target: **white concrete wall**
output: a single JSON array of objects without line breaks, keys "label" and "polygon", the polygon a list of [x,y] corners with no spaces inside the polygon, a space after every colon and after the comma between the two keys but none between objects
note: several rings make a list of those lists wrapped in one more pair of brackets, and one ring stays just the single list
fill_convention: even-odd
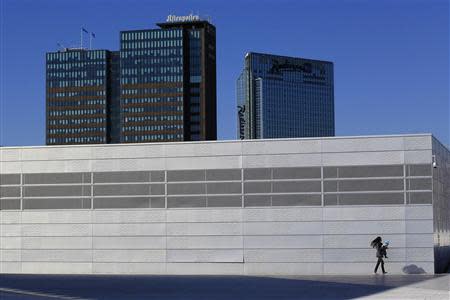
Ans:
[{"label": "white concrete wall", "polygon": [[[282,274],[286,275],[307,274],[371,274],[376,261],[374,250],[369,247],[370,240],[379,235],[391,241],[386,268],[391,273],[402,273],[405,266],[414,265],[428,273],[434,273],[433,238],[433,205],[406,205],[375,205],[296,207],[170,209],[52,210],[0,210],[0,273],[164,274]],[[323,166],[345,166],[431,163],[431,135],[402,136],[246,141],[155,144],[0,148],[1,174],[22,173],[85,172],[213,169]]]},{"label": "white concrete wall", "polygon": [[0,271],[7,273],[163,274],[282,274],[286,275],[305,274],[371,274],[376,261],[375,252],[369,245],[370,240],[379,235],[391,241],[386,267],[390,273],[403,273],[403,267],[413,264],[429,273],[434,273],[432,205],[418,206],[295,208],[209,209],[143,210],[13,211],[1,211]]}]

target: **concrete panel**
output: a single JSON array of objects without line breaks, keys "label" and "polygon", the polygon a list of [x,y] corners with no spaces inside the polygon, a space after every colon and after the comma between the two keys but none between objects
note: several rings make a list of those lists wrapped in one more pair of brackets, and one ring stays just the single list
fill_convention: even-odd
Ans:
[{"label": "concrete panel", "polygon": [[325,207],[323,210],[323,216],[324,220],[329,221],[351,220],[352,221],[360,220],[364,221],[369,220],[401,220],[405,218],[405,206],[396,206],[382,207],[378,206],[362,207]]},{"label": "concrete panel", "polygon": [[244,254],[244,258],[245,262],[268,262],[287,263],[306,262],[311,263],[318,262],[322,262],[322,249],[256,249],[252,250],[245,250]]},{"label": "concrete panel", "polygon": [[404,154],[404,160],[405,164],[431,164],[432,160],[432,153],[431,149],[429,150],[409,151],[405,151]]},{"label": "concrete panel", "polygon": [[406,260],[412,262],[416,261],[425,262],[434,262],[434,248],[429,246],[430,247],[424,248],[407,248],[406,251]]},{"label": "concrete panel", "polygon": [[244,234],[247,235],[292,235],[299,234],[297,235],[308,234],[322,234],[323,230],[322,222],[275,222],[271,223],[263,222],[254,222],[250,223],[244,223]]},{"label": "concrete panel", "polygon": [[0,224],[9,224],[20,223],[21,221],[21,216],[22,212],[18,211],[0,211]]},{"label": "concrete panel", "polygon": [[315,140],[307,140],[280,140],[275,142],[251,141],[246,141],[242,143],[242,151],[243,155],[269,154],[294,153],[314,153],[321,152],[321,144],[323,141],[319,139]]},{"label": "concrete panel", "polygon": [[22,170],[22,163],[20,162],[1,162],[0,167],[1,172],[6,174],[9,173],[20,173]]},{"label": "concrete panel", "polygon": [[20,249],[21,247],[21,237],[0,237],[0,249]]},{"label": "concrete panel", "polygon": [[[338,263],[343,262],[347,262],[351,264],[358,262],[368,262],[377,261],[376,253],[376,249],[324,249],[324,262],[336,262]],[[401,262],[405,261],[405,248],[390,248],[387,252],[388,259],[386,259],[386,262]]]},{"label": "concrete panel", "polygon": [[26,148],[22,149],[22,160],[26,161],[45,160],[43,161],[52,160],[62,160],[85,159],[91,157],[91,147],[67,146],[63,146],[61,147],[52,147],[30,148]]},{"label": "concrete panel", "polygon": [[62,249],[52,250],[48,249],[42,250],[32,250],[24,249],[21,256],[23,262],[92,262],[92,250],[85,250],[75,249],[77,250],[69,249]]},{"label": "concrete panel", "polygon": [[10,250],[1,250],[0,254],[0,261],[3,262],[20,262],[21,260],[21,250],[12,250],[8,249]]},{"label": "concrete panel", "polygon": [[313,275],[322,274],[322,263],[246,263],[244,266],[246,275]]},{"label": "concrete panel", "polygon": [[326,153],[329,152],[353,152],[376,151],[403,151],[403,137],[371,137],[369,138],[348,138],[330,139],[326,139],[322,140],[322,152]]},{"label": "concrete panel", "polygon": [[25,236],[36,236],[34,237],[41,236],[90,236],[92,233],[92,224],[38,224],[28,225],[24,224],[22,230],[22,235]]},{"label": "concrete panel", "polygon": [[166,268],[166,263],[141,263],[143,262],[137,263],[102,263],[98,262],[93,264],[93,274],[136,274],[134,275],[142,274],[165,274]]},{"label": "concrete panel", "polygon": [[62,262],[22,262],[22,273],[37,274],[88,274],[92,273],[92,263]]},{"label": "concrete panel", "polygon": [[338,166],[361,165],[380,165],[403,164],[404,160],[403,156],[404,152],[400,151],[386,151],[384,152],[360,152],[338,153],[324,153],[322,156],[322,162],[324,166]]},{"label": "concrete panel", "polygon": [[198,275],[243,275],[243,268],[244,264],[236,263],[167,263],[167,274],[182,275],[191,275],[189,274]]},{"label": "concrete panel", "polygon": [[333,222],[324,222],[324,234],[369,234],[374,235],[395,234],[401,234],[405,232],[405,221],[337,221]]},{"label": "concrete panel", "polygon": [[182,249],[171,249],[167,251],[167,262],[232,262],[236,263],[239,262],[243,262],[243,249],[215,249],[201,250],[197,249],[193,250]]},{"label": "concrete panel", "polygon": [[156,222],[157,223],[165,222],[166,218],[166,210],[140,210],[93,210],[93,222],[96,223],[150,223]]},{"label": "concrete panel", "polygon": [[64,171],[67,172],[90,172],[91,170],[91,162],[88,160],[67,160],[69,161],[65,161]]},{"label": "concrete panel", "polygon": [[141,262],[165,262],[166,258],[166,250],[146,250],[140,249],[138,250],[123,249],[119,250],[93,250],[93,262],[130,262],[134,263]]},{"label": "concrete panel", "polygon": [[193,209],[187,210],[167,210],[167,223],[176,222],[240,222],[242,219],[242,209],[207,209],[197,210]]},{"label": "concrete panel", "polygon": [[322,221],[323,208],[297,208],[281,209],[273,208],[269,209],[265,208],[257,209],[248,209],[243,210],[243,221],[249,222],[260,221],[268,222],[287,221]]},{"label": "concrete panel", "polygon": [[1,149],[0,152],[0,160],[3,164],[3,162],[14,161],[19,161],[21,158],[21,153],[22,149],[20,148],[16,149]]},{"label": "concrete panel", "polygon": [[165,155],[168,157],[175,157],[210,156],[219,156],[232,155],[236,156],[241,154],[241,143],[229,142],[219,142],[209,143],[199,142],[197,143],[169,143],[165,145]]},{"label": "concrete panel", "polygon": [[1,263],[0,264],[0,273],[7,273],[11,274],[20,273],[22,272],[22,268],[21,267],[22,263],[18,262],[3,262]]},{"label": "concrete panel", "polygon": [[410,248],[411,247],[430,247],[430,245],[433,245],[434,241],[433,234],[429,233],[430,234],[407,234],[406,237],[406,247]]},{"label": "concrete panel", "polygon": [[96,262],[98,263],[93,263],[93,273],[96,274],[137,274],[135,275],[142,274],[165,274],[166,268],[166,263],[141,263],[143,262],[137,263],[102,263]]},{"label": "concrete panel", "polygon": [[110,145],[94,147],[91,148],[92,154],[92,159],[109,159],[113,158],[117,159],[122,158],[131,158],[129,157],[138,158],[158,158],[164,156],[165,149],[165,145],[159,144],[144,144],[140,145],[127,145],[124,147],[123,145],[117,146]]},{"label": "concrete panel", "polygon": [[178,236],[176,237],[167,237],[167,249],[237,249],[243,247],[243,240],[242,236]]},{"label": "concrete panel", "polygon": [[92,171],[95,172],[118,171],[136,171],[159,170],[164,170],[165,166],[165,158],[141,159],[130,158],[128,159],[115,159],[93,160],[92,163]]},{"label": "concrete panel", "polygon": [[0,236],[4,237],[21,236],[21,231],[22,227],[21,225],[9,224],[3,224],[1,225],[0,226]]},{"label": "concrete panel", "polygon": [[22,161],[21,165],[21,169],[23,173],[54,173],[61,172],[64,170],[65,162],[61,160],[60,161],[44,160],[42,161]]},{"label": "concrete panel", "polygon": [[92,219],[92,213],[90,210],[70,211],[61,211],[63,210],[53,211],[44,210],[42,211],[22,211],[22,224],[45,223],[91,223]]},{"label": "concrete panel", "polygon": [[167,236],[184,235],[242,235],[242,225],[239,223],[167,223]]},{"label": "concrete panel", "polygon": [[[370,248],[370,242],[377,236],[372,234],[364,234],[358,235],[352,234],[346,235],[341,234],[337,235],[323,235],[324,248],[339,249],[366,248]],[[406,247],[406,236],[403,234],[383,234],[382,236],[383,240],[389,240],[392,247],[397,247],[399,248]]]},{"label": "concrete panel", "polygon": [[266,236],[244,236],[244,249],[262,249],[267,248],[272,249],[281,248],[285,249],[290,248],[296,249],[307,248],[322,248],[323,244],[323,237],[320,235],[303,235],[305,236],[297,235],[286,236],[274,235],[270,235]]},{"label": "concrete panel", "polygon": [[415,206],[409,205],[405,207],[406,217],[405,215],[406,219],[433,219],[433,209],[432,205],[425,205]]},{"label": "concrete panel", "polygon": [[241,156],[212,156],[208,157],[206,156],[204,157],[192,157],[188,159],[180,157],[180,158],[165,158],[166,165],[165,166],[167,170],[174,170],[197,169],[212,169],[241,168]]},{"label": "concrete panel", "polygon": [[22,237],[22,248],[25,249],[90,249],[92,246],[92,237],[76,237],[69,236],[65,237]]},{"label": "concrete panel", "polygon": [[404,150],[427,150],[432,148],[432,136],[430,135],[425,135],[423,136],[407,136],[403,137],[404,146]]},{"label": "concrete panel", "polygon": [[140,236],[165,235],[166,228],[166,224],[160,223],[152,223],[150,224],[94,224],[93,231],[93,236]]},{"label": "concrete panel", "polygon": [[96,249],[166,249],[166,237],[160,236],[140,236],[136,237],[130,236],[124,236],[120,237],[94,237],[93,242],[93,248]]},{"label": "concrete panel", "polygon": [[292,167],[299,166],[303,167],[314,166],[320,166],[322,162],[322,158],[321,154],[293,154],[277,155],[272,155],[245,156],[243,156],[242,166],[245,168],[257,168],[280,167]]},{"label": "concrete panel", "polygon": [[417,220],[413,221],[406,221],[406,233],[433,233],[433,221],[431,220]]}]

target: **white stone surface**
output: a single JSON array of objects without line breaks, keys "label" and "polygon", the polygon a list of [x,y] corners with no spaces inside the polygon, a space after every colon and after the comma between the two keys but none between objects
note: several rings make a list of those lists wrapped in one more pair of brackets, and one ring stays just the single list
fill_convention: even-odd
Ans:
[{"label": "white stone surface", "polygon": [[194,249],[168,249],[167,252],[167,262],[195,262],[206,263],[213,262],[215,263],[222,262],[243,263],[243,249]]},{"label": "white stone surface", "polygon": [[[372,274],[376,262],[375,251],[368,243],[378,235],[391,242],[386,267],[391,274],[402,274],[405,266],[415,265],[429,273],[434,271],[433,205],[356,205],[333,207],[291,207],[139,209],[97,209],[0,211],[0,273],[121,274],[220,274],[277,275],[328,274]],[[431,135],[350,137],[273,140],[110,145],[4,148],[0,149],[0,173],[35,173],[180,170],[285,167],[378,165],[431,163]]]},{"label": "white stone surface", "polygon": [[109,236],[105,237],[93,237],[93,249],[166,249],[166,236],[124,236],[114,237]]}]

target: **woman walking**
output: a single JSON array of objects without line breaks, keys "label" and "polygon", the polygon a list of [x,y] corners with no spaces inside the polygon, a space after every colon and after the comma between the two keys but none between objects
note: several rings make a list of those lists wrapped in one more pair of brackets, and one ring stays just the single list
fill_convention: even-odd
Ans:
[{"label": "woman walking", "polygon": [[385,271],[383,257],[387,258],[387,253],[386,251],[388,247],[390,241],[386,241],[383,245],[382,239],[379,235],[378,237],[374,239],[371,243],[371,246],[376,249],[376,256],[378,260],[375,267],[374,272],[376,275],[379,266],[381,263],[381,267],[383,274],[384,274],[388,273]]}]

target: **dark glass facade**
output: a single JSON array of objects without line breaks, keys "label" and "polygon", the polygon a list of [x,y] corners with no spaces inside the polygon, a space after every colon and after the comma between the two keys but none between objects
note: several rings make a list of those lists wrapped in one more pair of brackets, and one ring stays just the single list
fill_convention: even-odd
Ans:
[{"label": "dark glass facade", "polygon": [[46,143],[50,145],[57,144],[75,144],[104,143],[108,142],[107,118],[107,105],[111,97],[108,87],[108,73],[110,62],[110,52],[105,50],[89,50],[76,49],[57,52],[46,53],[46,132]]},{"label": "dark glass facade", "polygon": [[255,53],[248,53],[245,58],[245,64],[244,69],[237,81],[238,123],[238,138],[243,139],[313,137],[334,136],[335,132],[334,121],[334,93],[333,64],[330,62]]},{"label": "dark glass facade", "polygon": [[121,48],[120,52],[122,123],[122,142],[128,143],[133,142],[212,140],[216,140],[216,114],[215,27],[205,21],[194,21],[192,22],[166,23],[158,24],[160,29],[128,31],[121,32]]},{"label": "dark glass facade", "polygon": [[47,54],[47,144],[124,143],[205,140],[213,140],[217,139],[216,116],[216,64],[215,27],[206,21],[197,20],[185,22],[171,22],[158,24],[159,29],[124,31],[120,32],[120,51],[73,49]]}]

